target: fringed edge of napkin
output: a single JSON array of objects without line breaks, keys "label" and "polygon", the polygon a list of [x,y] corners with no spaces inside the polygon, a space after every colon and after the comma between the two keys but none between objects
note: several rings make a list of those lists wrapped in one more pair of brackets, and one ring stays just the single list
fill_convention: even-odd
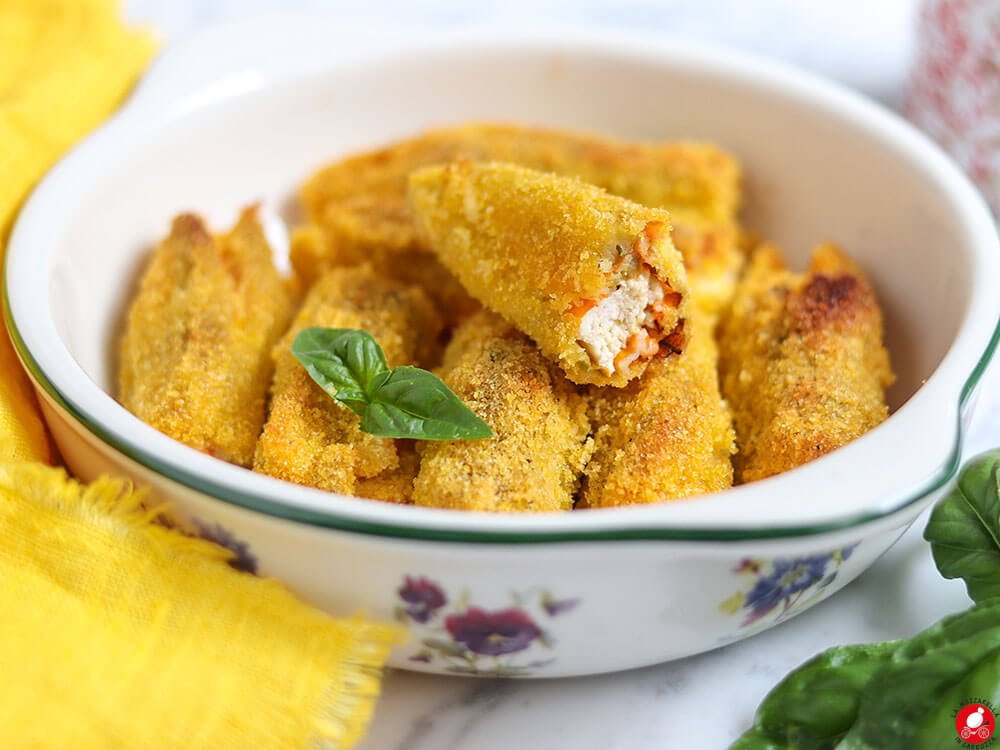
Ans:
[{"label": "fringed edge of napkin", "polygon": [[[146,506],[147,491],[135,488],[131,480],[102,476],[88,485],[71,478],[63,469],[50,467],[33,462],[0,463],[0,485],[4,490],[18,492],[31,500],[56,511],[100,525],[116,524],[116,530],[144,535],[179,555],[198,555],[225,564],[234,558],[234,552],[211,541],[182,533],[163,521],[169,505]],[[380,692],[382,668],[392,648],[408,639],[408,632],[399,626],[369,621],[360,615],[340,619],[328,616],[329,624],[345,635],[348,646],[340,656],[320,703],[319,715],[312,717],[313,749],[328,750],[352,747],[364,736]],[[261,582],[283,587],[276,579],[263,579]],[[235,571],[232,575],[252,575]]]}]

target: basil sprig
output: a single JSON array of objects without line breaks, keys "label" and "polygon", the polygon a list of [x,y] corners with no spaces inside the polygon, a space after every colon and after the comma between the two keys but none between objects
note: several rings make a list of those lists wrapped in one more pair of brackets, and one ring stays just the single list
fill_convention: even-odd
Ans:
[{"label": "basil sprig", "polygon": [[862,690],[875,672],[886,662],[896,643],[840,647],[825,651],[791,673],[769,693],[757,710],[753,728],[732,745],[732,750],[757,750],[761,748],[833,748],[855,723]]},{"label": "basil sprig", "polygon": [[973,697],[1000,695],[1000,451],[992,451],[970,460],[960,474],[955,487],[933,513],[924,534],[931,546],[937,568],[946,578],[963,578],[975,607],[947,618],[907,640],[832,648],[792,672],[767,695],[756,712],[753,727],[733,744],[730,750],[888,750],[901,747],[928,750],[946,746],[954,721],[954,708]]},{"label": "basil sprig", "polygon": [[1000,451],[991,451],[972,458],[963,469],[954,489],[932,514],[924,535],[925,539],[930,542],[935,563],[944,578],[963,578],[970,597],[975,601],[1000,595]]},{"label": "basil sprig", "polygon": [[330,395],[361,417],[361,430],[381,437],[432,440],[480,439],[494,436],[492,429],[457,397],[440,378],[425,370],[407,365],[389,369],[382,347],[365,330],[312,327],[299,332],[292,345],[291,352],[315,381]]},{"label": "basil sprig", "polygon": [[753,727],[733,744],[729,750],[878,750],[944,748],[954,726],[953,709],[975,696],[994,695],[1000,686],[1000,599],[989,599],[960,614],[949,616],[910,639],[830,649],[792,672],[767,695],[757,711]]}]

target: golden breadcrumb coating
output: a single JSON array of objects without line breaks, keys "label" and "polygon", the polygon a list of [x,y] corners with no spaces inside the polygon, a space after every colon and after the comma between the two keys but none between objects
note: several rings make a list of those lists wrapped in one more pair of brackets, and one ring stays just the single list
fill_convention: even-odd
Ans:
[{"label": "golden breadcrumb coating", "polygon": [[396,441],[399,464],[395,468],[384,471],[374,477],[358,479],[353,493],[359,497],[401,504],[412,504],[414,481],[419,470],[420,459],[415,446],[415,441],[401,439]]},{"label": "golden breadcrumb coating", "polygon": [[291,312],[291,298],[273,263],[271,250],[252,208],[244,211],[234,229],[227,235],[212,236],[198,217],[184,213],[175,219],[169,236],[157,247],[130,308],[120,351],[119,397],[122,404],[142,420],[171,437],[208,454],[248,467],[265,415],[267,389],[272,370],[269,351],[286,326]]},{"label": "golden breadcrumb coating", "polygon": [[382,347],[390,366],[434,362],[442,324],[432,303],[421,289],[381,277],[368,266],[332,269],[312,286],[290,329],[274,349],[275,370],[270,411],[255,452],[253,469],[289,481],[347,494],[354,493],[357,478],[374,477],[399,466],[395,441],[360,431],[360,418],[318,386],[289,350],[297,334],[309,326],[366,329]]},{"label": "golden breadcrumb coating", "polygon": [[[326,230],[312,224],[297,228],[291,232],[290,257],[296,269],[297,276],[304,284],[310,284],[324,272],[330,268],[367,262],[386,277],[408,284],[415,284],[424,289],[436,304],[448,328],[453,328],[481,307],[466,291],[430,250],[422,247],[407,249],[404,255],[393,243],[392,237],[378,235],[382,226],[376,220],[365,226],[369,218],[352,204],[350,208],[340,205],[333,205],[328,212]],[[341,235],[341,239],[330,239],[335,234],[329,228],[334,226]],[[345,238],[364,238],[356,244]]]},{"label": "golden breadcrumb coating", "polygon": [[746,255],[740,241],[741,237],[735,216],[730,220],[723,222],[711,221],[692,216],[683,221],[672,214],[672,238],[677,249],[682,255],[688,274],[688,284],[692,301],[712,326],[730,304],[746,261]]},{"label": "golden breadcrumb coating", "polygon": [[[721,305],[731,294],[742,263],[742,253],[724,255],[689,272],[688,280],[692,303],[689,309],[690,340],[683,354],[651,363],[644,375],[623,389],[591,388],[588,393],[591,421],[595,429],[595,451],[585,470],[583,490],[577,507],[607,507],[668,501],[723,490],[733,485],[732,456],[736,449],[732,415],[728,403],[722,398],[718,378],[718,350],[714,336]],[[676,242],[680,235],[675,231],[673,235]]]},{"label": "golden breadcrumb coating", "polygon": [[[744,256],[737,243],[737,213],[741,197],[741,169],[735,158],[715,146],[698,142],[630,143],[589,134],[507,124],[474,123],[431,131],[387,147],[351,157],[322,169],[302,187],[301,196],[315,230],[326,239],[292,244],[291,259],[296,272],[309,284],[327,267],[370,260],[378,269],[406,281],[423,284],[434,299],[443,299],[442,308],[466,314],[460,288],[438,269],[423,279],[402,276],[431,262],[405,201],[408,176],[422,167],[458,161],[504,161],[542,171],[576,177],[640,204],[667,210],[671,215],[675,242],[692,274],[705,267],[715,283],[700,287],[708,308],[719,312],[730,300]],[[394,263],[394,256],[416,253],[412,263]]]},{"label": "golden breadcrumb coating", "polygon": [[817,246],[806,274],[794,274],[786,270],[778,250],[766,244],[753,252],[747,274],[738,287],[733,306],[720,325],[720,372],[724,394],[733,408],[739,451],[734,459],[737,481],[750,482],[791,469],[840,447],[881,423],[889,415],[883,391],[895,380],[882,339],[882,316],[873,291],[863,272],[831,243]]},{"label": "golden breadcrumb coating", "polygon": [[571,509],[580,474],[592,450],[585,401],[556,367],[546,360],[528,338],[491,313],[484,310],[463,323],[446,351],[442,377],[451,389],[496,432],[493,438],[471,441],[423,442],[418,446],[422,456],[419,474],[414,484],[413,500],[416,505],[483,511],[554,511]]},{"label": "golden breadcrumb coating", "polygon": [[710,325],[700,315],[694,315],[688,346],[679,356],[653,361],[641,378],[622,389],[594,388],[590,393],[592,421],[596,425],[594,454],[585,470],[586,477],[579,507],[607,507],[661,502],[719,491],[731,487],[733,480],[732,455],[735,451],[735,436],[729,407],[720,394],[716,368],[718,353]]},{"label": "golden breadcrumb coating", "polygon": [[530,336],[547,356],[558,362],[573,382],[622,386],[642,373],[652,356],[683,350],[687,287],[682,259],[669,238],[669,214],[622,199],[581,181],[508,164],[459,162],[451,165],[424,169],[411,175],[409,196],[417,221],[431,248],[474,297]]},{"label": "golden breadcrumb coating", "polygon": [[631,143],[589,134],[507,124],[473,123],[457,127],[441,129],[378,150],[354,156],[320,170],[302,187],[301,196],[311,218],[319,222],[327,205],[362,195],[384,198],[382,215],[401,230],[406,226],[407,213],[403,199],[409,174],[422,167],[458,161],[499,161],[515,163],[536,170],[576,177],[634,202],[665,209],[678,216],[695,216],[705,221],[730,222],[739,207],[741,175],[739,164],[728,154],[710,144],[686,141],[658,143]]}]

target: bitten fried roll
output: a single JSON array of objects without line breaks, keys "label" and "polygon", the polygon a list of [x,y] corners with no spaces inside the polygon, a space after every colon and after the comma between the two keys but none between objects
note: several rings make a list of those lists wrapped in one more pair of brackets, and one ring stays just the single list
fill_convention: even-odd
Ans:
[{"label": "bitten fried roll", "polygon": [[730,410],[720,393],[716,369],[718,354],[709,319],[696,314],[691,321],[688,347],[678,356],[654,361],[640,378],[621,389],[593,389],[590,395],[593,421],[598,427],[595,436],[595,451],[585,470],[586,477],[579,507],[606,507],[661,502],[723,490],[733,485],[731,456],[736,449]]},{"label": "bitten fried roll", "polygon": [[422,455],[419,472],[414,483],[413,500],[416,505],[483,511],[554,511],[571,509],[581,473],[592,448],[585,402],[557,367],[544,358],[531,341],[493,313],[482,311],[462,324],[446,350],[441,375],[448,386],[493,429],[496,437],[471,441],[423,442],[418,445]]},{"label": "bitten fried roll", "polygon": [[332,269],[313,285],[290,329],[274,349],[275,372],[270,410],[254,456],[253,469],[285,480],[347,494],[354,493],[359,479],[378,477],[400,466],[395,440],[361,432],[359,417],[324,391],[290,352],[296,334],[311,326],[366,329],[383,348],[389,366],[434,363],[441,323],[435,308],[421,289],[383,278],[367,266]]},{"label": "bitten fried roll", "polygon": [[362,200],[353,206],[369,216],[364,225],[370,229],[374,224],[396,227],[380,233],[380,242],[390,239],[393,246],[402,247],[413,235],[407,233],[408,215],[403,199],[409,174],[423,167],[457,161],[501,161],[581,179],[637,203],[664,208],[678,215],[695,215],[706,221],[727,221],[734,216],[740,200],[740,167],[733,157],[711,144],[688,141],[653,143],[626,142],[592,134],[501,123],[471,123],[456,127],[437,129],[387,147],[349,157],[320,170],[304,184],[300,194],[311,219],[320,222],[329,206]]},{"label": "bitten fried roll", "polygon": [[591,134],[509,124],[473,123],[456,127],[433,130],[386,147],[353,156],[323,168],[302,186],[301,196],[312,224],[292,239],[291,260],[298,276],[309,284],[327,267],[370,261],[379,270],[401,280],[422,284],[447,314],[460,321],[473,307],[459,285],[442,269],[419,235],[405,198],[408,176],[419,168],[456,161],[500,161],[581,179],[634,202],[667,210],[671,214],[674,241],[693,275],[706,268],[714,280],[700,290],[718,311],[729,302],[744,255],[736,243],[738,231],[736,217],[741,195],[741,168],[731,155],[713,145],[689,141],[642,143],[621,141]]},{"label": "bitten fried roll", "polygon": [[671,242],[668,213],[641,206],[580,181],[502,163],[462,163],[429,168],[411,175],[409,195],[415,217],[432,250],[474,297],[531,337],[548,357],[558,362],[573,382],[623,386],[641,373],[656,354],[678,353],[684,349],[687,287],[683,261]]},{"label": "bitten fried roll", "polygon": [[291,310],[290,296],[272,261],[272,254],[253,209],[247,209],[229,235],[212,236],[200,218],[186,213],[174,219],[170,235],[157,247],[130,308],[120,352],[119,397],[122,404],[142,420],[171,437],[208,454],[248,467],[265,415],[267,390],[273,368],[269,351],[286,326]]},{"label": "bitten fried roll", "polygon": [[734,461],[737,481],[748,482],[786,471],[840,447],[881,423],[889,415],[884,392],[894,379],[882,337],[882,315],[871,286],[859,268],[831,244],[817,246],[806,274],[793,274],[785,268],[780,254],[772,246],[760,246],[752,255],[748,271],[738,288],[731,310],[720,325],[720,372],[724,394],[733,408],[738,448]]}]

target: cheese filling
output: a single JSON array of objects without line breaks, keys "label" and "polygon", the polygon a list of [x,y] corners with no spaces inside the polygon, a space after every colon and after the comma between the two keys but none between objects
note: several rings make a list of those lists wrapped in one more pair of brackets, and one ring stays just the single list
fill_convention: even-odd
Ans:
[{"label": "cheese filling", "polygon": [[[653,311],[663,303],[665,295],[663,285],[651,275],[647,267],[641,267],[635,275],[622,280],[615,289],[589,309],[581,318],[578,338],[589,354],[593,363],[608,375],[626,367],[639,356],[651,356],[658,348],[657,342],[649,337],[647,329],[655,330],[657,325]],[[635,351],[624,357],[620,357],[627,346]]]}]

